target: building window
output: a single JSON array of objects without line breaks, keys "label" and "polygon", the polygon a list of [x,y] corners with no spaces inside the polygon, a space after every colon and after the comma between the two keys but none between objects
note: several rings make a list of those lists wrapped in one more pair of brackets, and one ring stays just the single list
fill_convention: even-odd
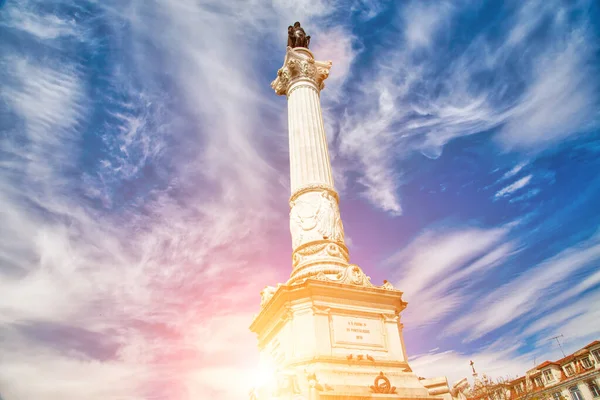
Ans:
[{"label": "building window", "polygon": [[592,368],[592,364],[591,360],[587,357],[586,357],[581,360],[581,361],[584,368],[587,369]]},{"label": "building window", "polygon": [[579,386],[573,386],[569,388],[569,391],[571,395],[572,400],[584,400],[584,399],[578,387]]},{"label": "building window", "polygon": [[543,372],[546,382],[550,382],[554,381],[554,377],[551,371],[550,370],[546,370]]},{"label": "building window", "polygon": [[561,396],[560,392],[556,392],[552,393],[553,400],[561,400]]},{"label": "building window", "polygon": [[595,358],[597,363],[600,363],[600,349],[596,349],[591,352],[594,357]]},{"label": "building window", "polygon": [[588,386],[589,389],[593,396],[594,397],[600,397],[600,389],[595,381],[592,380],[587,382]]},{"label": "building window", "polygon": [[520,385],[519,384],[515,386],[516,393],[518,394],[522,394],[523,391]]},{"label": "building window", "polygon": [[570,376],[574,374],[574,371],[572,366],[570,365],[568,365],[565,367],[565,371],[568,376]]},{"label": "building window", "polygon": [[538,376],[539,377],[535,377],[534,380],[535,386],[540,388],[543,387],[543,383],[541,378]]}]

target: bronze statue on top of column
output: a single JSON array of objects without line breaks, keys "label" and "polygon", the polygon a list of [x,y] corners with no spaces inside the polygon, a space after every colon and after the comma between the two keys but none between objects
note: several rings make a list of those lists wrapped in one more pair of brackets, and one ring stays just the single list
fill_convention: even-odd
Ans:
[{"label": "bronze statue on top of column", "polygon": [[308,48],[310,43],[310,36],[307,36],[303,28],[301,27],[300,22],[295,22],[293,26],[288,26],[288,47],[294,48],[299,47]]}]

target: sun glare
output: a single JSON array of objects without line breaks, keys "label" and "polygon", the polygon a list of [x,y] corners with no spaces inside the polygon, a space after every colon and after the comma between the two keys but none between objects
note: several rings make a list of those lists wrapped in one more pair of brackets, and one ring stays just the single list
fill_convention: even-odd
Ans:
[{"label": "sun glare", "polygon": [[256,388],[274,387],[276,383],[276,369],[273,363],[269,361],[265,360],[261,360],[256,370],[255,375],[254,384]]}]

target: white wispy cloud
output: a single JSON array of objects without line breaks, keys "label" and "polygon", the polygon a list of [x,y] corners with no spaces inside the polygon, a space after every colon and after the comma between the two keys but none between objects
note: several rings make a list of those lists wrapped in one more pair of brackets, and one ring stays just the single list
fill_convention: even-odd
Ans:
[{"label": "white wispy cloud", "polygon": [[438,32],[448,25],[447,23],[452,16],[454,8],[450,2],[438,2],[429,4],[424,2],[411,2],[403,11],[403,19],[405,41],[406,45],[413,49],[423,47],[429,47]]},{"label": "white wispy cloud", "polygon": [[[2,382],[2,395],[6,398],[32,398],[67,399],[86,398],[99,399],[108,397],[113,398],[137,398],[130,394],[140,390],[137,386],[139,380],[144,378],[145,371],[140,364],[106,360],[91,360],[72,351],[65,352],[60,349],[54,349],[52,345],[43,345],[37,344],[33,341],[8,335],[10,346],[3,346],[3,356],[7,360],[0,369],[0,382]],[[26,384],[22,383],[22,379],[34,379]]]},{"label": "white wispy cloud", "polygon": [[600,284],[600,271],[596,271],[596,272],[592,274],[585,277],[574,286],[567,290],[563,291],[552,299],[549,300],[546,304],[547,307],[554,307],[561,304],[565,301],[573,298],[580,295],[586,291]]},{"label": "white wispy cloud", "polygon": [[[413,356],[409,360],[412,369],[420,376],[428,377],[439,376],[447,376],[450,385],[464,378],[468,378],[471,384],[474,385],[470,363],[474,361],[474,366],[480,377],[486,375],[493,379],[512,379],[521,376],[535,365],[539,365],[544,360],[556,360],[563,357],[561,352],[550,342],[546,338],[536,343],[534,347],[525,349],[519,337],[515,337],[496,340],[492,342],[465,352],[453,350],[433,350],[427,353]],[[588,339],[579,337],[569,337],[564,343],[565,352],[571,353],[590,343]]]},{"label": "white wispy cloud", "polygon": [[448,326],[448,333],[456,334],[469,332],[466,340],[474,340],[510,323],[540,307],[563,285],[566,279],[600,258],[600,236],[596,235],[588,240],[566,249],[549,259],[528,270],[514,279],[491,292],[476,303],[471,313],[458,318]]},{"label": "white wispy cloud", "polygon": [[[597,319],[600,312],[597,307],[589,306],[600,302],[600,294],[592,292],[586,295],[579,295],[574,302],[565,306],[565,299],[569,297],[559,295],[560,301],[553,301],[551,299],[545,304],[539,305],[536,311],[536,315],[540,317],[532,322],[523,333],[524,336],[530,336],[541,333],[545,333],[541,338],[542,341],[557,334],[561,334],[566,337],[569,342],[579,339],[589,339],[590,341],[596,339],[600,329],[597,326],[585,321],[593,321]],[[598,283],[596,276],[591,278]],[[575,293],[571,292],[571,296]]]},{"label": "white wispy cloud", "polygon": [[508,171],[502,176],[500,180],[505,180],[514,176],[520,172],[527,164],[526,162],[523,162],[516,165]]},{"label": "white wispy cloud", "polygon": [[[76,144],[77,137],[73,135],[71,129],[75,128],[85,116],[85,87],[75,65],[57,62],[44,64],[22,57],[15,56],[6,61],[6,72],[14,83],[6,86],[2,93],[2,97],[9,107],[26,125],[24,143],[18,146],[13,142],[6,141],[6,150],[18,158],[18,169],[26,168],[28,173],[40,180],[58,179],[57,174],[52,174],[51,167],[60,164],[63,169],[74,164],[70,152]],[[58,180],[53,183],[58,185]]]},{"label": "white wispy cloud", "polygon": [[489,270],[499,265],[516,251],[516,245],[508,240],[507,236],[511,228],[511,224],[503,227],[487,229],[475,227],[467,227],[439,232],[431,231],[423,233],[407,246],[386,260],[385,265],[391,267],[401,266],[395,273],[399,276],[397,286],[405,291],[405,296],[410,305],[403,315],[408,326],[416,328],[422,325],[437,323],[444,317],[464,304],[471,296],[469,287],[483,279]]},{"label": "white wispy cloud", "polygon": [[450,385],[466,377],[470,378],[472,374],[470,362],[474,361],[477,372],[496,378],[504,378],[508,375],[514,377],[523,373],[531,365],[530,354],[518,354],[519,345],[504,343],[500,345],[494,344],[467,353],[463,353],[452,350],[444,351],[434,351],[424,354],[416,355],[409,360],[412,369],[420,376],[428,377],[441,376],[446,376]]},{"label": "white wispy cloud", "polygon": [[519,190],[528,185],[531,180],[532,175],[528,175],[521,178],[509,185],[503,188],[496,192],[494,196],[496,198],[504,197],[509,195]]},{"label": "white wispy cloud", "polygon": [[[397,172],[404,161],[415,151],[434,159],[440,157],[446,144],[456,138],[497,129],[496,142],[503,148],[523,152],[524,157],[529,158],[565,139],[584,133],[597,124],[598,97],[594,77],[597,73],[593,64],[593,37],[584,18],[576,27],[570,27],[568,19],[559,16],[586,5],[582,3],[568,5],[533,1],[520,3],[515,18],[508,21],[507,40],[490,42],[484,31],[460,51],[450,52],[452,16],[468,11],[470,4],[431,7],[416,1],[403,9],[402,17],[407,23],[399,25],[399,31],[405,39],[399,46],[396,32],[391,33],[389,41],[385,39],[370,68],[362,75],[359,71],[353,78],[356,95],[348,105],[339,129],[339,157],[347,162],[346,169],[358,175],[357,181],[364,186],[363,194],[374,205],[392,214],[402,214],[400,186],[411,178]],[[531,37],[544,21],[550,21],[544,28],[550,44],[531,46]],[[484,87],[477,83],[482,76],[490,77],[490,84]],[[425,24],[418,25],[425,15]]]},{"label": "white wispy cloud", "polygon": [[498,139],[505,147],[530,150],[540,150],[587,129],[597,116],[597,107],[600,100],[594,81],[587,79],[596,73],[589,60],[591,47],[582,31],[576,29],[571,35],[555,44],[545,53],[541,54],[536,61],[536,68],[531,72],[532,80],[518,105],[509,112],[507,121],[498,136]]},{"label": "white wispy cloud", "polygon": [[374,84],[363,88],[363,99],[370,99],[377,109],[362,118],[346,114],[341,123],[340,134],[339,154],[347,157],[350,156],[360,161],[362,176],[358,182],[365,187],[365,196],[384,210],[396,214],[401,214],[402,209],[397,195],[398,181],[400,177],[397,171],[392,168],[393,154],[390,154],[389,149],[392,144],[392,139],[383,134],[395,116],[403,112],[394,108],[394,96],[387,87],[386,82],[374,82]]},{"label": "white wispy cloud", "polygon": [[361,20],[367,21],[373,18],[381,13],[385,7],[385,3],[375,0],[361,0],[361,1],[353,3],[351,9],[352,12],[357,14]]},{"label": "white wispy cloud", "polygon": [[35,4],[28,4],[26,1],[21,3],[21,8],[11,7],[7,7],[7,17],[4,23],[5,25],[22,31],[34,36],[38,39],[45,40],[51,40],[63,36],[76,36],[78,32],[74,20],[63,18],[51,13],[43,13],[40,9],[36,9]]},{"label": "white wispy cloud", "polygon": [[536,196],[542,191],[538,188],[534,188],[527,191],[523,194],[518,196],[512,197],[509,201],[509,203],[515,203],[520,201],[527,200]]},{"label": "white wispy cloud", "polygon": [[332,95],[330,86],[334,86],[336,89],[340,90],[344,80],[347,78],[352,63],[356,55],[353,49],[353,42],[357,39],[349,32],[340,26],[336,26],[328,30],[321,31],[317,31],[311,35],[318,37],[311,49],[317,60],[335,60],[332,64],[332,68],[329,76],[325,83],[327,87],[327,100],[329,101]]},{"label": "white wispy cloud", "polygon": [[[262,74],[268,53],[257,53],[256,37],[282,38],[264,45],[283,59],[286,27],[298,18],[305,24],[336,9],[331,2],[314,2],[308,7],[296,3],[255,1],[226,5],[184,1],[166,4],[136,2],[91,4],[99,19],[71,18],[41,13],[36,1],[6,5],[13,21],[4,27],[30,44],[4,63],[2,99],[8,106],[16,128],[1,144],[11,156],[0,161],[0,257],[3,267],[0,271],[0,328],[3,332],[2,354],[11,361],[0,366],[0,389],[7,398],[87,399],[116,398],[140,399],[239,398],[247,394],[249,378],[231,386],[226,376],[250,376],[257,352],[255,338],[245,328],[258,308],[260,287],[286,279],[269,264],[267,232],[287,230],[271,222],[286,218],[274,204],[286,202],[283,173],[272,165],[265,129],[279,131],[283,149],[287,147],[285,124],[276,120],[273,127],[266,127],[260,110],[284,114],[285,100],[276,98]],[[353,57],[350,38],[342,29],[330,24],[327,31],[339,40],[314,44],[338,65],[330,80],[339,86],[347,76]],[[75,44],[97,56],[98,46],[110,46],[111,67],[100,77],[65,52]],[[104,17],[108,36],[86,41],[96,22]],[[27,49],[44,46],[44,59],[27,53]],[[92,77],[105,82],[101,92],[91,90]],[[86,121],[106,115],[105,119],[93,127]],[[102,149],[82,147],[89,138]],[[90,205],[90,200],[101,199],[101,206]]]}]

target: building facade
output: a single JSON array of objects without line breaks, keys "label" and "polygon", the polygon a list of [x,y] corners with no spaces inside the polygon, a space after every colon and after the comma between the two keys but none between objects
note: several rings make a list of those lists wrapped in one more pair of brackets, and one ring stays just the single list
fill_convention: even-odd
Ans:
[{"label": "building facade", "polygon": [[547,361],[528,371],[525,376],[509,383],[512,397],[517,399],[525,397],[543,400],[589,400],[600,399],[600,341],[594,341],[576,352],[556,361]]},{"label": "building facade", "polygon": [[504,382],[495,382],[476,380],[473,389],[461,390],[455,386],[455,397],[471,400],[600,400],[600,341],[594,341],[576,352],[556,361],[546,361],[526,372],[525,376]]}]

